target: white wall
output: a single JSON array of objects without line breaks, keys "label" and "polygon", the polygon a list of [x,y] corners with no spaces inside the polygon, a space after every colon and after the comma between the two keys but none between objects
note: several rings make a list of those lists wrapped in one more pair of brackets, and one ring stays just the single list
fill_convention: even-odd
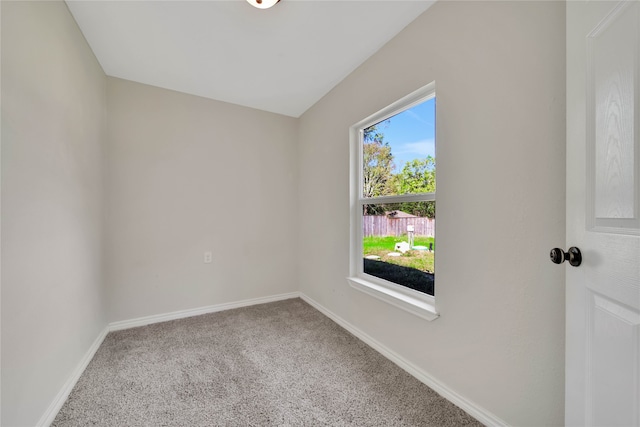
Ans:
[{"label": "white wall", "polygon": [[102,147],[105,128],[106,78],[63,2],[20,2],[2,1],[2,218],[2,359],[2,426],[33,426],[43,414],[106,324],[102,290]]},{"label": "white wall", "polygon": [[[150,315],[297,291],[297,259],[297,119],[113,78],[108,78],[107,228],[107,270],[109,321],[119,321]],[[213,251],[213,264],[203,264],[203,252]]]},{"label": "white wall", "polygon": [[[564,243],[565,133],[564,2],[441,2],[434,5],[301,117],[299,157],[300,253],[300,290],[470,401],[512,425],[525,426],[562,425],[564,407],[564,270],[548,262],[548,249]],[[349,126],[435,79],[437,88],[437,157],[438,161],[436,299],[442,317],[430,323],[350,288],[344,278],[349,275]]]}]

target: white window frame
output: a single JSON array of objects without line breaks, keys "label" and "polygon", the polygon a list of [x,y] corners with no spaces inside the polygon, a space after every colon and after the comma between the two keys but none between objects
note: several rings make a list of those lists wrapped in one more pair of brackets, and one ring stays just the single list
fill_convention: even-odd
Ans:
[{"label": "white window frame", "polygon": [[350,208],[351,212],[350,259],[350,275],[347,279],[352,287],[369,295],[430,321],[439,317],[434,296],[429,295],[365,273],[363,266],[363,238],[362,215],[364,204],[377,204],[422,201],[436,201],[436,193],[410,194],[364,198],[362,193],[363,161],[362,157],[364,129],[398,114],[414,106],[436,97],[435,82],[431,83],[417,90],[350,127]]}]

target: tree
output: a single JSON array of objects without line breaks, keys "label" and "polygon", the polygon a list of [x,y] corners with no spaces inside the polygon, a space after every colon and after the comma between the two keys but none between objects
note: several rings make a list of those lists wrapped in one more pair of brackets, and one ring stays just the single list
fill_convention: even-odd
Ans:
[{"label": "tree", "polygon": [[[423,159],[415,159],[407,162],[399,173],[393,175],[394,159],[389,143],[384,140],[384,135],[376,124],[363,130],[363,197],[367,198],[395,194],[406,194],[429,193],[435,192],[436,178],[435,159],[429,155]],[[377,205],[365,205],[363,211],[364,215],[383,215],[386,211],[399,210],[419,216],[435,218],[435,201],[423,201]]]},{"label": "tree", "polygon": [[416,159],[406,162],[400,173],[394,176],[393,183],[394,189],[397,194],[405,194],[428,193],[435,192],[435,187],[436,181],[435,176],[436,172],[435,167],[435,160],[432,156],[428,156],[424,159]]},{"label": "tree", "polygon": [[[363,131],[364,135],[363,138],[365,143],[370,142],[376,141],[377,142],[382,143],[384,139],[384,135],[378,128],[378,124],[367,127]],[[391,121],[386,119],[385,124]]]},{"label": "tree", "polygon": [[[382,196],[388,193],[388,185],[392,177],[392,172],[394,168],[393,157],[390,145],[384,141],[384,135],[377,128],[377,124],[364,129],[363,146],[363,197],[375,197]],[[365,205],[365,214],[373,214],[378,213],[375,208],[370,205]]]},{"label": "tree", "polygon": [[392,177],[393,163],[393,156],[389,144],[376,141],[372,141],[363,143],[363,197],[377,197],[387,194],[388,187],[387,184]]},{"label": "tree", "polygon": [[[436,177],[435,158],[428,156],[424,159],[415,159],[406,163],[400,173],[394,175],[391,184],[396,194],[406,194],[429,193],[435,192],[436,188]],[[403,211],[418,216],[425,216],[431,218],[435,218],[435,202],[431,201],[403,203],[397,208]]]}]

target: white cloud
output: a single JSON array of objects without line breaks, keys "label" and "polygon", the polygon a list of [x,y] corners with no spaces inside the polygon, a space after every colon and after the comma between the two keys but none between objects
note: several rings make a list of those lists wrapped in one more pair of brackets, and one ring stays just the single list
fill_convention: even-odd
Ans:
[{"label": "white cloud", "polygon": [[423,157],[427,155],[435,156],[435,142],[433,139],[423,140],[423,141],[403,143],[399,144],[394,144],[393,149],[393,153],[397,156],[402,155],[402,157],[406,157],[412,154],[417,156],[415,157]]}]

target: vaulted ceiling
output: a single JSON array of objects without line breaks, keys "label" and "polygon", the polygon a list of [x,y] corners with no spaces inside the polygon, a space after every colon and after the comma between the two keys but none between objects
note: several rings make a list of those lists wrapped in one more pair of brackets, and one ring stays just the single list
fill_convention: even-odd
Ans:
[{"label": "vaulted ceiling", "polygon": [[253,7],[244,0],[166,1],[145,0],[135,1],[67,0],[67,5],[107,75],[272,112],[298,117],[412,21],[434,3],[430,0],[282,0],[271,9],[261,10]]}]

